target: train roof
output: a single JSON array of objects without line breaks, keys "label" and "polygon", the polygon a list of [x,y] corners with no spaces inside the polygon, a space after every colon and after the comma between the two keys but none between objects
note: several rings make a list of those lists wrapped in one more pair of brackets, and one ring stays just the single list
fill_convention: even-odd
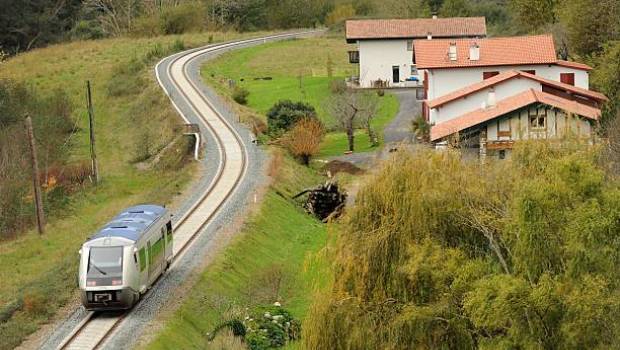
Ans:
[{"label": "train roof", "polygon": [[126,209],[115,217],[98,232],[89,238],[92,240],[107,237],[119,237],[128,239],[137,242],[153,223],[163,216],[166,211],[164,207],[153,205],[138,205]]}]

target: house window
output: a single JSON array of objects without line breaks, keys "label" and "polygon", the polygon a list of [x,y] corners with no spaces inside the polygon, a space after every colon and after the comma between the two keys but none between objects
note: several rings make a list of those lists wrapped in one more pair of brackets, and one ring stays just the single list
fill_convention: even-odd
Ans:
[{"label": "house window", "polygon": [[536,75],[536,71],[534,70],[523,70],[521,71],[529,74]]},{"label": "house window", "polygon": [[560,81],[563,83],[575,86],[575,77],[574,73],[560,73]]},{"label": "house window", "polygon": [[411,75],[418,75],[418,71],[415,65],[411,65]]},{"label": "house window", "polygon": [[490,78],[499,74],[499,72],[497,71],[490,71],[486,72],[483,72],[483,80],[489,79]]},{"label": "house window", "polygon": [[547,115],[546,110],[545,108],[533,108],[529,110],[529,114],[530,128],[536,130],[545,129],[546,125],[546,119]]},{"label": "house window", "polygon": [[499,150],[498,155],[500,160],[501,159],[505,159],[506,157],[506,150]]},{"label": "house window", "polygon": [[355,50],[356,51],[348,51],[349,58],[349,62],[352,63],[359,63],[360,60],[359,55],[359,51]]},{"label": "house window", "polygon": [[413,51],[413,40],[407,40],[407,51]]}]

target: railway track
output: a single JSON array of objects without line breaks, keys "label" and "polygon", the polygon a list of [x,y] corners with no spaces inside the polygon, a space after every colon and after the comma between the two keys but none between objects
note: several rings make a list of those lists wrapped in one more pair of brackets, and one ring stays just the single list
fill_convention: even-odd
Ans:
[{"label": "railway track", "polygon": [[[214,106],[191,78],[188,72],[188,66],[195,60],[206,54],[210,54],[262,43],[316,33],[316,31],[310,31],[275,35],[212,45],[188,51],[175,55],[167,65],[165,73],[173,88],[169,90],[162,81],[159,68],[169,57],[159,62],[155,69],[159,83],[171,100],[175,108],[186,123],[190,124],[190,119],[179,106],[179,101],[189,108],[203,131],[207,131],[215,141],[221,159],[214,177],[204,191],[184,215],[176,221],[174,228],[175,235],[173,246],[174,257],[170,269],[174,268],[192,242],[214,218],[220,209],[235,191],[239,184],[246,175],[248,152],[239,134],[231,124]],[[56,349],[96,349],[102,347],[131,311],[124,312],[88,312],[84,318],[59,345]],[[152,288],[158,287],[156,282]]]}]

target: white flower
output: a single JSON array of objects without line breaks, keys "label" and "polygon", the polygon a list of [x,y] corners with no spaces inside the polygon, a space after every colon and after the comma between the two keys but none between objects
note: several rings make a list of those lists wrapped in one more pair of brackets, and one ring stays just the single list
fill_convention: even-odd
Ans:
[{"label": "white flower", "polygon": [[277,301],[274,303],[274,306],[279,307],[281,307],[281,303]]},{"label": "white flower", "polygon": [[264,317],[269,319],[270,317],[271,319],[271,314],[269,312],[265,312]]}]

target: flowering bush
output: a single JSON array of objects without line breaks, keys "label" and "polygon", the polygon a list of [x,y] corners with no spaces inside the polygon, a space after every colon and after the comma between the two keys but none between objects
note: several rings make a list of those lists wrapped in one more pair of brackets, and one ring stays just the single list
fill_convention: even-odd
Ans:
[{"label": "flowering bush", "polygon": [[236,319],[222,323],[215,328],[213,332],[207,334],[209,342],[214,339],[219,330],[226,328],[230,328],[235,336],[239,336],[243,338],[249,349],[254,350],[263,350],[276,348],[284,346],[290,341],[299,339],[301,334],[301,326],[299,321],[294,319],[288,311],[281,307],[280,303],[276,302],[273,306],[261,306],[257,307],[247,314],[242,322]]},{"label": "flowering bush", "polygon": [[277,303],[272,306],[265,306],[256,308],[250,315],[246,316],[244,323],[246,327],[246,334],[245,339],[250,350],[259,350],[275,348],[283,346],[290,341],[300,338],[301,328],[300,323],[291,316],[291,314]]}]

